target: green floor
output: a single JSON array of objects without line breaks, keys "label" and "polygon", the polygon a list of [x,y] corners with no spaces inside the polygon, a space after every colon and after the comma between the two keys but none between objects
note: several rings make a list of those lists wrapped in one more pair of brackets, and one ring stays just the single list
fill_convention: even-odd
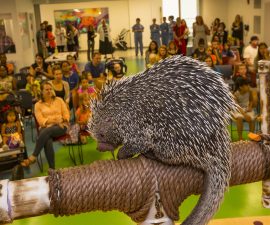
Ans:
[{"label": "green floor", "polygon": [[[261,182],[236,186],[230,188],[225,195],[225,199],[215,217],[216,218],[242,217],[259,216],[269,215],[269,210],[263,208],[260,203],[261,193]],[[14,222],[15,225],[23,225],[25,224],[30,225],[35,224],[44,225],[51,224],[60,225],[87,224],[102,225],[106,224],[115,225],[134,225],[130,218],[124,214],[116,211],[110,212],[92,212],[74,216],[56,218],[52,215],[45,215],[34,218],[22,219]],[[102,160],[111,159],[112,157],[110,153],[101,153],[96,150],[96,142],[89,138],[89,143],[83,147],[84,155],[84,163],[89,164],[97,160]],[[57,168],[69,167],[73,166],[67,152],[67,147],[62,147],[56,152]],[[180,208],[181,221],[188,215],[196,203],[198,196],[190,196],[182,205]],[[47,171],[47,165],[44,166],[44,171]],[[42,176],[47,174],[45,172],[38,175]],[[233,132],[233,139],[237,138]]]},{"label": "green floor", "polygon": [[[224,201],[215,217],[216,218],[240,217],[259,216],[269,215],[270,211],[263,208],[260,201],[261,195],[261,182],[233,187],[227,191]],[[124,214],[116,211],[111,212],[92,212],[74,216],[56,218],[51,215],[46,215],[33,218],[23,219],[14,222],[15,225],[37,225],[65,225],[84,224],[103,225],[107,224],[112,225],[134,225],[130,218]],[[107,153],[101,153],[96,150],[96,143],[91,138],[88,144],[84,146],[84,160],[86,165],[96,160],[111,159],[111,154]],[[67,148],[61,147],[56,153],[57,164],[56,164],[57,168],[69,167],[73,166],[68,155]],[[196,203],[198,196],[191,196],[183,203],[180,209],[181,221],[188,215]],[[128,66],[128,74],[133,74],[143,69],[144,65],[144,61],[142,59],[138,59],[132,60],[127,59],[126,61]],[[236,132],[234,130],[232,140],[236,141]],[[44,170],[47,171],[46,164]],[[47,175],[45,173],[37,175]],[[244,137],[246,137],[245,133]]]}]

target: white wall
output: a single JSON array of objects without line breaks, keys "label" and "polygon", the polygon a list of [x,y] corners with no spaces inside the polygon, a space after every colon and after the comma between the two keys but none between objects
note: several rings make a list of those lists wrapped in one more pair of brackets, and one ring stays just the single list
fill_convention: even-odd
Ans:
[{"label": "white wall", "polygon": [[[117,36],[123,28],[130,29],[135,22],[135,18],[139,17],[142,19],[141,23],[145,26],[144,39],[144,45],[147,46],[150,40],[150,34],[149,27],[151,23],[153,17],[160,18],[160,11],[162,0],[120,0],[118,1],[105,1],[83,2],[77,3],[55,4],[46,4],[40,5],[41,17],[41,21],[47,20],[50,24],[55,25],[54,18],[54,10],[58,10],[79,8],[90,8],[109,7],[109,17],[111,30],[111,34],[112,38],[116,38]],[[81,50],[87,50],[87,38],[86,34],[80,34],[80,42]],[[133,35],[131,31],[128,38],[128,46],[134,46],[133,39]],[[96,41],[96,49],[99,45],[97,36]]]},{"label": "white wall", "polygon": [[270,0],[266,2],[265,1],[264,7],[265,21],[263,26],[262,27],[263,31],[264,29],[264,36],[263,41],[267,43],[269,47],[270,45],[270,34],[269,30],[270,18]]},{"label": "white wall", "polygon": [[214,20],[214,19],[218,17],[219,18],[226,24],[228,24],[228,3],[231,1],[239,1],[237,0],[201,0],[200,3],[200,14],[203,18],[204,19],[204,23],[210,28],[212,23]]},{"label": "white wall", "polygon": [[33,7],[32,0],[23,0],[25,1],[17,0],[10,0],[8,1],[4,0],[0,0],[0,13],[11,13],[12,15],[13,31],[13,40],[16,46],[16,53],[8,54],[7,53],[7,57],[8,61],[14,61],[17,70],[22,67],[27,66],[33,63],[34,61],[33,44],[31,43],[30,47],[27,49],[23,50],[21,38],[19,33],[18,14],[20,12],[25,12],[29,13],[30,12],[34,13]]}]

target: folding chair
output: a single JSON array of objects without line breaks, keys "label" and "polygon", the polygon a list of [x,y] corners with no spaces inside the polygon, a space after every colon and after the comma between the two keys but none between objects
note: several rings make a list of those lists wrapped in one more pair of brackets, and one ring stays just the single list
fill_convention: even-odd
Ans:
[{"label": "folding chair", "polygon": [[[35,140],[34,141],[33,124],[33,120],[32,122],[33,116],[33,98],[31,94],[31,93],[24,89],[20,89],[22,90],[17,91],[16,95],[20,103],[20,105],[22,112],[22,117],[25,122],[26,120],[30,121],[31,131],[31,135],[33,143]],[[26,124],[27,126],[27,123]]]},{"label": "folding chair", "polygon": [[[68,145],[68,148],[69,156],[74,165],[77,165],[73,145]],[[71,140],[71,138],[69,134],[67,133],[63,135],[58,137],[54,138],[53,139],[54,142],[58,142],[62,141]],[[41,172],[43,172],[43,163],[41,155],[41,153],[37,159],[37,162]],[[37,134],[38,137],[39,133],[39,125],[37,120],[34,114],[33,115],[36,126]]]}]

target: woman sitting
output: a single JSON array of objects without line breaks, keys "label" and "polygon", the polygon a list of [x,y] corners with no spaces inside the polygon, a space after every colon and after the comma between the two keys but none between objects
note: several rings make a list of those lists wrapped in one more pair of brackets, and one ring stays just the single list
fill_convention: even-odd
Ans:
[{"label": "woman sitting", "polygon": [[35,115],[38,124],[40,128],[39,135],[38,135],[34,151],[31,156],[30,156],[21,163],[22,166],[26,167],[35,162],[38,156],[44,147],[45,154],[50,168],[55,169],[55,157],[53,145],[53,138],[61,136],[65,134],[69,125],[70,114],[67,106],[61,98],[55,97],[52,85],[48,82],[44,82],[41,86],[42,93],[41,100],[35,104]]},{"label": "woman sitting", "polygon": [[52,84],[52,86],[56,96],[62,98],[67,105],[69,105],[70,99],[70,90],[68,82],[67,82],[61,79],[63,79],[63,74],[61,69],[59,65],[58,67],[57,65],[53,67],[53,75],[54,79],[48,82]]}]

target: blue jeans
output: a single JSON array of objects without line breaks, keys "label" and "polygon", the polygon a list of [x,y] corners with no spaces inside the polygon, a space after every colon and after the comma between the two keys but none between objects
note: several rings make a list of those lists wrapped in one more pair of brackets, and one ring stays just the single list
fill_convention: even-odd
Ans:
[{"label": "blue jeans", "polygon": [[36,158],[39,155],[43,148],[44,148],[46,158],[48,162],[49,166],[49,168],[54,169],[55,167],[55,157],[53,145],[53,138],[55,138],[63,135],[66,133],[67,129],[66,127],[62,128],[60,126],[56,125],[53,126],[41,129],[36,142],[35,148],[33,154]]},{"label": "blue jeans", "polygon": [[138,37],[135,36],[135,52],[137,57],[138,53],[138,45],[140,45],[140,52],[142,56],[143,54],[143,49],[142,36]]}]

